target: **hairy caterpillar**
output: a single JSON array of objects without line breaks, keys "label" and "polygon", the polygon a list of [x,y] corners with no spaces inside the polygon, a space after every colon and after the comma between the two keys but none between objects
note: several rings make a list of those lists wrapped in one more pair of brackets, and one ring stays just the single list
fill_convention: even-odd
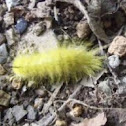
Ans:
[{"label": "hairy caterpillar", "polygon": [[43,80],[45,79],[49,80],[50,83],[59,82],[63,81],[64,82],[68,82],[71,80],[77,81],[79,79],[86,75],[91,75],[95,73],[96,71],[101,69],[101,58],[97,56],[95,56],[95,51],[89,50],[91,51],[86,51],[88,50],[84,47],[80,46],[69,46],[67,47],[63,46],[55,49],[49,50],[45,52],[39,53],[35,53],[27,55],[20,55],[15,58],[13,64],[13,69],[14,73],[20,77],[28,79],[32,79],[34,80],[39,79]]}]

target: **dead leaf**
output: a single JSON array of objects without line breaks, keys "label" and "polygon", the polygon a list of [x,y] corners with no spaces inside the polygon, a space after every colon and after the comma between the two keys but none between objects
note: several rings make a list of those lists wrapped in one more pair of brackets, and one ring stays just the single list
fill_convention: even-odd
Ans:
[{"label": "dead leaf", "polygon": [[74,124],[71,126],[95,126],[93,125],[98,126],[104,126],[107,121],[107,119],[104,113],[104,112],[100,113],[95,117],[90,119],[85,118],[87,119],[84,119],[84,121],[78,124]]}]

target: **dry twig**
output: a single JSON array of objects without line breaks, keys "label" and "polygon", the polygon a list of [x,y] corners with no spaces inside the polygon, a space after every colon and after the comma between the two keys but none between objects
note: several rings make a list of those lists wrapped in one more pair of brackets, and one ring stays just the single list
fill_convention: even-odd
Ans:
[{"label": "dry twig", "polygon": [[59,85],[53,93],[48,102],[48,103],[45,104],[42,111],[43,114],[47,113],[49,109],[53,102],[60,90],[63,85],[63,83]]}]

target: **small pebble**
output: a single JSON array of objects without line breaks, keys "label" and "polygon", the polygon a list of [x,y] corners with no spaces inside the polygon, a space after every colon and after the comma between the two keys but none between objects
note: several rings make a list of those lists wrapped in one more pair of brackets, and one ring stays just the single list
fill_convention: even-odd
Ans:
[{"label": "small pebble", "polygon": [[88,24],[86,20],[83,21],[83,20],[79,22],[76,27],[77,32],[77,36],[82,39],[88,37],[91,32],[91,31]]},{"label": "small pebble", "polygon": [[28,24],[26,20],[24,18],[20,18],[17,22],[16,26],[15,27],[18,33],[21,34],[25,32],[27,28]]},{"label": "small pebble", "polygon": [[35,93],[40,97],[44,97],[48,94],[47,93],[46,91],[41,89],[37,89],[36,91],[35,89]]},{"label": "small pebble", "polygon": [[34,87],[36,85],[35,81],[29,81],[28,83],[28,87]]},{"label": "small pebble", "polygon": [[41,126],[35,123],[31,123],[31,125],[29,126]]},{"label": "small pebble", "polygon": [[98,85],[98,90],[104,92],[106,94],[108,95],[106,96],[111,96],[112,94],[110,85],[110,81],[108,80],[104,81],[101,81]]},{"label": "small pebble", "polygon": [[30,22],[34,20],[36,17],[36,15],[30,12],[28,12],[25,16],[25,20],[29,22],[30,20]]},{"label": "small pebble", "polygon": [[117,91],[116,92],[117,94],[125,96],[126,94],[126,86],[124,85],[120,85]]},{"label": "small pebble", "polygon": [[108,49],[108,53],[112,54],[117,55],[120,57],[125,56],[126,54],[126,38],[122,36],[116,36],[111,43]]},{"label": "small pebble", "polygon": [[[47,126],[47,123],[49,119],[52,115],[53,114],[49,113],[47,114],[42,117],[37,121],[35,122],[37,125],[38,126]],[[35,124],[35,126],[36,126],[36,125]]]},{"label": "small pebble", "polygon": [[68,35],[64,35],[64,40],[69,40],[69,36]]},{"label": "small pebble", "polygon": [[4,106],[8,106],[9,104],[9,103],[11,96],[2,90],[0,90],[0,105]]},{"label": "small pebble", "polygon": [[30,0],[29,6],[28,7],[30,10],[33,9],[37,1],[35,0]]},{"label": "small pebble", "polygon": [[0,4],[0,16],[1,18],[6,10],[6,7],[3,6],[3,4]]},{"label": "small pebble", "polygon": [[57,39],[60,41],[63,41],[64,37],[63,39],[64,36],[62,35],[57,35]]},{"label": "small pebble", "polygon": [[27,86],[25,84],[22,88],[22,94],[26,92],[27,90]]},{"label": "small pebble", "polygon": [[18,90],[19,89],[22,87],[22,83],[20,78],[14,78],[12,81],[12,86],[13,88]]},{"label": "small pebble", "polygon": [[19,102],[17,98],[15,97],[17,96],[12,96],[10,102],[11,105],[15,105]]},{"label": "small pebble", "polygon": [[7,27],[14,24],[14,13],[6,13],[4,16],[4,20],[6,27]]},{"label": "small pebble", "polygon": [[31,120],[35,120],[37,116],[37,113],[31,105],[30,104],[27,108],[28,114],[27,115],[27,119]]},{"label": "small pebble", "polygon": [[17,122],[21,120],[26,116],[27,112],[28,111],[24,110],[23,105],[19,105],[21,106],[17,105],[12,108],[13,109],[13,113],[12,111],[14,118],[15,116],[15,118]]},{"label": "small pebble", "polygon": [[41,108],[43,104],[43,98],[36,98],[34,102],[34,107],[37,109],[41,109]]},{"label": "small pebble", "polygon": [[36,24],[33,29],[33,34],[34,34],[38,36],[42,34],[46,29],[46,24],[44,22],[40,22]]},{"label": "small pebble", "polygon": [[50,7],[45,4],[45,2],[38,2],[37,7],[37,8],[30,12],[33,13],[36,17],[41,18],[45,18],[46,16],[46,18],[50,17],[51,19],[50,12]]},{"label": "small pebble", "polygon": [[125,75],[122,79],[121,77],[122,82],[126,84],[126,79]]},{"label": "small pebble", "polygon": [[82,105],[78,105],[74,107],[70,113],[70,115],[75,116],[73,117],[78,117],[83,113],[83,109]]},{"label": "small pebble", "polygon": [[0,75],[4,75],[6,72],[6,71],[0,63]]},{"label": "small pebble", "polygon": [[4,122],[8,124],[10,126],[12,126],[15,121],[13,117],[12,110],[12,108],[11,108],[7,109],[7,110],[4,117]]},{"label": "small pebble", "polygon": [[23,106],[26,108],[29,104],[29,100],[25,100],[23,103]]},{"label": "small pebble", "polygon": [[6,45],[4,42],[1,46],[0,44],[0,64],[4,64],[7,60],[8,54],[7,50]]},{"label": "small pebble", "polygon": [[22,126],[31,126],[27,123]]},{"label": "small pebble", "polygon": [[6,42],[6,37],[2,34],[0,32],[0,45],[1,45]]},{"label": "small pebble", "polygon": [[111,55],[113,56],[109,56],[108,59],[109,64],[111,68],[115,69],[116,68],[120,65],[120,60],[118,55]]},{"label": "small pebble", "polygon": [[9,12],[11,9],[11,8],[17,5],[18,5],[20,0],[6,0],[6,4]]},{"label": "small pebble", "polygon": [[6,30],[6,34],[7,42],[8,46],[11,46],[15,44],[15,42],[18,42],[19,41],[19,37],[15,32],[13,28],[9,28],[11,29]]},{"label": "small pebble", "polygon": [[47,18],[49,19],[45,19],[44,21],[46,24],[46,28],[49,29],[52,27],[52,18]]},{"label": "small pebble", "polygon": [[63,120],[56,120],[55,126],[67,126],[67,122]]}]

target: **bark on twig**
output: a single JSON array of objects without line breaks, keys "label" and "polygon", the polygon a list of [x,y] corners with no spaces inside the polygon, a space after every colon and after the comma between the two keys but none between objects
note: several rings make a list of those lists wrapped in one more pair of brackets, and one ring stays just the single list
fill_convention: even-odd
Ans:
[{"label": "bark on twig", "polygon": [[52,95],[49,100],[44,106],[42,112],[44,114],[48,112],[49,108],[52,104],[53,102],[60,90],[63,85],[63,83],[61,84],[57,87]]},{"label": "bark on twig", "polygon": [[[70,100],[69,99],[74,99],[74,97],[76,97],[78,93],[79,93],[83,86],[84,85],[79,85],[75,91],[74,91],[72,95],[70,95],[67,101],[65,101],[63,105],[58,109],[58,112],[62,112],[65,107],[69,102]],[[48,119],[48,122],[46,122],[46,125],[42,125],[43,126],[47,126],[56,118],[56,114],[52,114]],[[45,124],[45,122],[43,123]]]}]

